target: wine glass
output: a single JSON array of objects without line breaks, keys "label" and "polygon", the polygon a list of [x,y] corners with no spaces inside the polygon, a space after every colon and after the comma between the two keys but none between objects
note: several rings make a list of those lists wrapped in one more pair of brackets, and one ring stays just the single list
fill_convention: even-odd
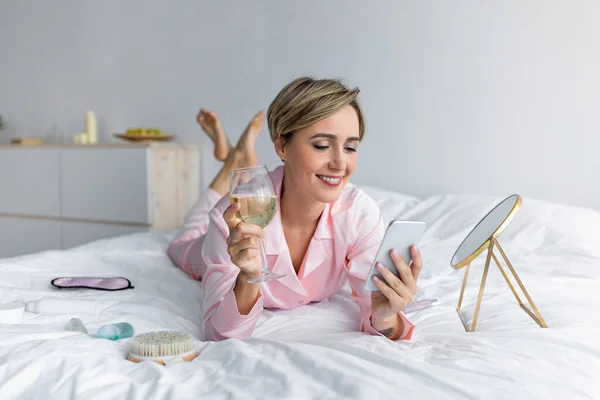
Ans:
[{"label": "wine glass", "polygon": [[[255,166],[236,169],[232,172],[230,182],[230,203],[239,203],[241,207],[235,216],[242,221],[260,226],[264,230],[276,214],[278,200],[274,185],[267,168],[263,165]],[[260,246],[260,252],[262,264],[262,269],[260,277],[248,279],[249,283],[259,283],[284,277],[287,274],[276,274],[270,271],[268,267],[264,242],[264,237],[259,240]]]}]

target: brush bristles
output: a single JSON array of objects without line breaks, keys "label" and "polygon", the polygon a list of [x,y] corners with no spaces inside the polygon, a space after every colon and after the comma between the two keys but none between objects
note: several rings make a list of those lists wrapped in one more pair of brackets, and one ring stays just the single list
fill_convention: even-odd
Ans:
[{"label": "brush bristles", "polygon": [[176,356],[191,351],[195,349],[192,336],[186,333],[173,331],[162,331],[158,332],[151,332],[138,335],[133,338],[130,351],[133,354],[144,357],[153,357]]}]

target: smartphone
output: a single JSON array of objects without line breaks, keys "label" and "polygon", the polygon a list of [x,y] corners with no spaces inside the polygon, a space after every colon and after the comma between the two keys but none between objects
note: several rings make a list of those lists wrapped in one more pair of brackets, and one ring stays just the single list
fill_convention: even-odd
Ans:
[{"label": "smartphone", "polygon": [[392,248],[400,255],[410,267],[412,260],[410,253],[410,248],[413,244],[418,245],[426,229],[426,223],[421,221],[402,221],[394,220],[389,224],[382,242],[379,248],[364,285],[365,290],[370,291],[379,291],[372,279],[374,275],[385,281],[385,280],[375,267],[376,263],[380,263],[397,277],[400,276],[389,253]]}]

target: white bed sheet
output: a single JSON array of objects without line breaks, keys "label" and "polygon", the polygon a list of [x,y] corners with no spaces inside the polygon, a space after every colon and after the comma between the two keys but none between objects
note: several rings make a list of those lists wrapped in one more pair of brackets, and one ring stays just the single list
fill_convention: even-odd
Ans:
[{"label": "white bed sheet", "polygon": [[[201,339],[200,286],[171,265],[164,252],[171,235],[155,233],[132,235],[96,242],[67,251],[53,251],[0,261],[0,302],[37,300],[46,298],[63,299],[63,305],[39,314],[27,312],[22,325],[0,325],[0,399],[155,399],[220,398],[369,399],[373,398],[464,399],[591,399],[600,397],[600,314],[597,310],[600,298],[600,212],[525,199],[523,206],[500,240],[550,328],[541,330],[518,306],[497,269],[491,268],[476,333],[465,333],[455,309],[464,270],[455,271],[448,266],[452,253],[471,228],[500,198],[473,196],[440,196],[422,200],[370,188],[364,188],[382,207],[385,219],[422,219],[429,225],[421,246],[425,264],[420,280],[418,298],[438,298],[440,305],[408,315],[417,326],[412,340],[399,343],[357,332],[359,312],[346,289],[330,300],[285,311],[265,311],[251,339],[217,342],[196,342],[201,354],[193,362],[160,366],[151,362],[135,364],[125,360],[129,339],[113,342],[67,331],[63,328],[69,318],[79,317],[92,333],[102,324],[124,321],[131,322],[139,333],[157,329],[182,329]],[[76,275],[127,276],[136,288],[115,293],[88,290],[60,291],[50,285],[51,278]],[[465,314],[472,315],[484,259],[480,257],[473,265],[464,302]]]}]

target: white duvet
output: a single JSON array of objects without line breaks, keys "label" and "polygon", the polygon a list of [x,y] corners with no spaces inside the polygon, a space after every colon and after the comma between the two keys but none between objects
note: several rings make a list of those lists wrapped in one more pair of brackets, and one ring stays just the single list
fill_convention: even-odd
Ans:
[{"label": "white duvet", "polygon": [[[0,325],[0,399],[227,399],[231,398],[292,399],[592,399],[600,397],[600,212],[525,199],[515,219],[499,239],[550,328],[541,329],[519,308],[496,267],[490,269],[476,333],[466,333],[455,310],[464,270],[454,271],[448,263],[460,241],[500,198],[465,196],[442,196],[419,200],[367,187],[366,191],[378,202],[386,218],[425,220],[429,226],[421,245],[425,265],[420,278],[418,299],[437,298],[439,305],[407,315],[417,326],[412,340],[399,343],[358,332],[359,311],[346,290],[328,301],[285,311],[265,312],[251,339],[203,343],[201,330],[200,286],[172,265],[164,252],[171,235],[154,233],[133,235],[100,241],[66,251],[48,252],[0,261],[0,302],[62,299],[59,305],[39,313],[27,312],[21,325]],[[184,330],[194,335],[201,354],[192,362],[162,366],[149,362],[137,364],[125,360],[129,339],[113,342],[63,329],[71,317],[81,318],[92,335],[102,324],[125,321],[132,323],[138,333],[159,329]],[[60,291],[49,284],[53,277],[83,275],[129,277],[136,289],[116,292],[86,290]],[[468,318],[472,316],[484,260],[482,256],[472,265],[463,307]]]}]

